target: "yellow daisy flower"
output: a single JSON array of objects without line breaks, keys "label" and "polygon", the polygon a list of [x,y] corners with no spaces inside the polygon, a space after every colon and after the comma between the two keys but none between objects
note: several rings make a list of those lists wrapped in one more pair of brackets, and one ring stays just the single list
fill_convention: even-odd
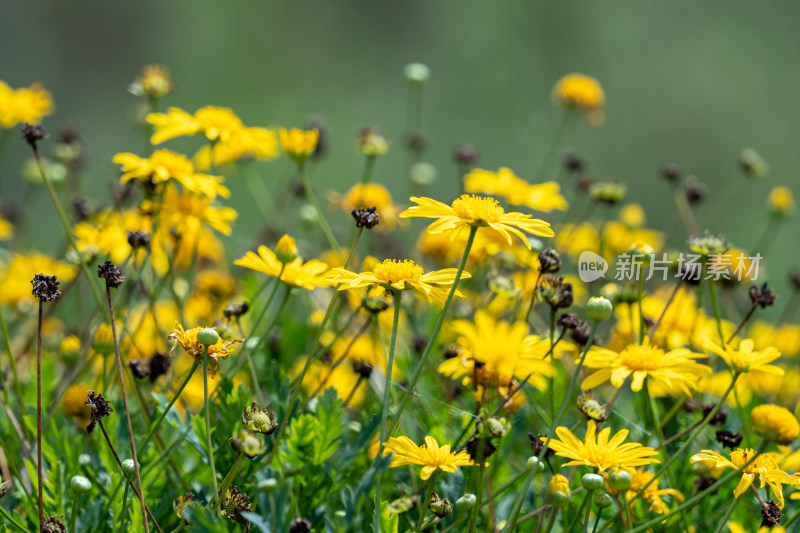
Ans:
[{"label": "yellow daisy flower", "polygon": [[[332,285],[330,280],[321,275],[328,270],[328,265],[322,261],[312,260],[304,263],[301,258],[296,256],[296,247],[294,251],[294,258],[285,257],[291,237],[284,236],[276,248],[277,254],[265,246],[260,246],[257,254],[251,251],[246,253],[242,258],[234,261],[235,265],[255,270],[276,278],[280,277],[281,281],[290,285],[311,290],[315,288]],[[289,259],[284,262],[280,259]]]},{"label": "yellow daisy flower", "polygon": [[733,371],[744,372],[758,371],[780,376],[784,374],[783,369],[769,364],[778,358],[781,354],[778,350],[771,346],[759,351],[754,351],[754,341],[751,339],[743,339],[739,344],[738,349],[734,348],[729,343],[724,349],[712,341],[706,340],[703,347],[708,351],[720,356],[728,365]]},{"label": "yellow daisy flower", "polygon": [[543,442],[550,441],[549,447],[555,451],[557,456],[573,459],[562,466],[588,466],[603,471],[614,468],[632,468],[660,462],[649,456],[658,455],[658,450],[631,442],[623,444],[629,433],[627,429],[621,430],[610,438],[611,428],[606,426],[597,436],[595,421],[589,420],[587,426],[585,437],[583,441],[579,440],[569,429],[563,426],[556,428],[556,433],[560,440],[550,439],[546,437],[540,437]]},{"label": "yellow daisy flower", "polygon": [[[410,260],[399,261],[390,259],[386,259],[381,263],[375,265],[372,271],[357,273],[340,268],[332,269],[331,274],[328,278],[333,283],[340,284],[339,290],[354,289],[373,286],[381,286],[388,290],[405,290],[414,289],[424,294],[429,301],[443,306],[449,291],[441,287],[450,287],[455,281],[457,269],[451,268],[425,273],[423,268]],[[472,276],[468,272],[462,272],[461,279],[466,279]],[[456,291],[456,296],[462,296],[460,292]]]},{"label": "yellow daisy flower", "polygon": [[251,158],[261,161],[268,161],[278,156],[278,143],[275,131],[259,127],[249,127],[233,131],[227,140],[217,142],[213,146],[207,145],[200,149],[194,157],[195,165],[202,170],[208,170],[212,165],[222,165],[231,163],[244,158]]},{"label": "yellow daisy flower", "polygon": [[[197,340],[197,334],[205,328],[201,326],[193,328],[189,330],[185,330],[181,324],[176,322],[176,328],[166,338],[175,341],[170,351],[170,356],[175,349],[179,345],[191,356],[194,358],[196,364],[201,365],[203,362],[205,350],[205,346],[200,344]],[[233,352],[228,348],[241,340],[236,340],[226,343],[220,337],[214,345],[208,346],[208,358],[213,361],[213,367],[211,361],[209,368],[213,377],[219,365],[219,358],[226,359]]]},{"label": "yellow daisy flower", "polygon": [[147,96],[153,98],[161,98],[173,92],[174,86],[169,70],[162,65],[156,64],[143,67],[141,74],[131,85],[130,91],[137,96]]},{"label": "yellow daisy flower", "polygon": [[628,377],[632,375],[631,390],[637,393],[642,387],[646,377],[656,381],[658,386],[663,386],[668,389],[679,389],[688,395],[697,388],[698,382],[702,376],[710,374],[711,370],[708,366],[697,363],[694,359],[703,358],[704,354],[698,354],[682,348],[667,352],[651,343],[646,336],[643,343],[629,345],[619,353],[605,348],[592,348],[588,354],[584,363],[585,368],[599,369],[584,379],[581,385],[581,389],[591,389],[607,381],[617,388],[621,387]]},{"label": "yellow daisy flower", "polygon": [[155,127],[151,140],[152,144],[158,144],[177,137],[194,135],[201,132],[211,141],[226,141],[236,132],[244,127],[241,121],[230,109],[213,106],[206,106],[196,111],[193,115],[181,109],[174,107],[169,107],[166,113],[151,113],[146,117],[146,121]]},{"label": "yellow daisy flower", "polygon": [[463,377],[465,385],[477,379],[479,385],[509,389],[514,379],[521,380],[529,376],[529,382],[538,389],[544,390],[548,387],[546,377],[555,374],[552,365],[542,358],[549,350],[550,342],[533,335],[528,335],[528,325],[524,322],[510,323],[496,320],[487,311],[479,310],[475,315],[473,320],[456,320],[451,323],[451,328],[458,337],[457,344],[464,349],[460,354],[441,363],[437,370],[442,374],[453,379]]},{"label": "yellow daisy flower", "polygon": [[634,504],[633,499],[643,487],[646,487],[642,493],[641,498],[650,504],[649,510],[661,514],[666,514],[670,511],[662,497],[665,496],[671,497],[681,502],[685,500],[684,496],[680,491],[670,488],[658,489],[658,480],[651,481],[655,474],[642,468],[627,470],[631,477],[631,484],[627,491],[627,497],[632,509]]},{"label": "yellow daisy flower", "polygon": [[[782,488],[784,484],[796,485],[798,479],[780,470],[777,456],[773,453],[761,453],[746,467],[742,471],[742,476],[733,493],[735,498],[739,497],[750,487],[757,476],[762,488],[768,484],[777,499],[779,508],[784,508],[784,498]],[[690,462],[695,463],[701,462],[712,468],[724,468],[741,469],[754,454],[754,450],[748,448],[744,449],[739,448],[730,453],[730,459],[725,458],[717,452],[710,450],[703,450],[698,454],[691,457]]]},{"label": "yellow daisy flower", "polygon": [[212,205],[212,200],[206,196],[201,196],[188,191],[179,193],[175,187],[168,187],[165,191],[161,218],[165,227],[173,230],[184,239],[189,235],[196,235],[202,226],[208,226],[225,235],[230,235],[232,231],[231,224],[237,217],[236,211],[228,207],[220,207]]},{"label": "yellow daisy flower", "polygon": [[800,434],[800,424],[794,414],[786,408],[772,404],[763,404],[754,408],[751,412],[751,416],[755,433],[768,441],[783,445],[791,444]]},{"label": "yellow daisy flower", "polygon": [[121,184],[133,180],[138,180],[146,184],[159,184],[174,179],[183,185],[188,191],[198,194],[202,194],[212,199],[219,195],[225,198],[230,197],[230,192],[222,183],[225,179],[220,176],[212,176],[195,172],[195,167],[189,159],[181,154],[165,149],[155,151],[149,158],[143,158],[131,153],[118,153],[112,158],[112,162],[122,165]]},{"label": "yellow daisy flower", "polygon": [[54,108],[51,94],[41,84],[36,83],[27,88],[13,89],[4,82],[0,80],[0,127],[7,129],[11,128],[20,123],[29,123],[38,124],[43,117],[53,113]]},{"label": "yellow daisy flower", "polygon": [[303,161],[315,151],[319,140],[319,133],[318,129],[306,130],[295,128],[288,130],[282,127],[279,131],[280,144],[283,151],[293,159],[297,161]]},{"label": "yellow daisy flower", "polygon": [[567,208],[568,204],[566,200],[560,193],[560,185],[556,182],[549,182],[533,185],[515,175],[512,170],[506,167],[501,167],[497,172],[481,169],[475,169],[464,177],[464,186],[466,191],[472,193],[483,193],[501,196],[512,205],[523,205],[536,210],[549,212],[554,209],[563,210]]},{"label": "yellow daisy flower", "polygon": [[584,113],[591,124],[598,125],[604,121],[603,108],[605,101],[605,94],[602,87],[597,79],[580,73],[573,73],[560,78],[553,89],[553,98],[560,104],[569,109],[576,109]]},{"label": "yellow daisy flower", "polygon": [[411,201],[419,204],[400,213],[400,218],[422,217],[439,219],[428,227],[428,232],[432,233],[451,232],[451,239],[455,239],[467,227],[489,228],[502,235],[510,246],[512,242],[511,233],[520,238],[524,244],[531,248],[523,231],[536,236],[552,237],[554,233],[547,222],[519,213],[506,213],[495,199],[470,195],[463,195],[452,202],[450,206],[429,198],[411,197]]},{"label": "yellow daisy flower", "polygon": [[457,453],[450,452],[450,445],[439,446],[436,440],[430,436],[426,436],[424,445],[418,446],[406,436],[388,439],[384,445],[383,454],[393,453],[392,461],[390,465],[392,468],[409,465],[419,465],[423,467],[420,473],[420,478],[427,481],[436,469],[449,473],[454,473],[458,466],[471,466],[475,464],[467,452],[463,450]]}]

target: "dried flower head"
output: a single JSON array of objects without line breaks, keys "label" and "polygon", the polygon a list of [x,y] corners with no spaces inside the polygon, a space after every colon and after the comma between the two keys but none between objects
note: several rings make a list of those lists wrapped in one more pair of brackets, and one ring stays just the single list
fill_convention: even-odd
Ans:
[{"label": "dried flower head", "polygon": [[60,519],[64,517],[61,515],[57,517],[51,516],[46,518],[46,519],[41,525],[41,533],[66,533],[67,529]]},{"label": "dried flower head", "polygon": [[224,495],[220,494],[221,501],[220,510],[221,515],[229,520],[245,525],[245,531],[250,532],[250,522],[245,519],[241,514],[252,512],[252,505],[249,501],[247,494],[240,492],[237,487],[231,487]]},{"label": "dried flower head", "polygon": [[358,360],[360,361],[353,362],[353,369],[355,373],[359,374],[359,376],[365,379],[370,379],[373,369],[373,365],[363,360]]},{"label": "dried flower head", "polygon": [[560,268],[561,264],[561,259],[559,254],[554,248],[546,248],[538,254],[539,266],[539,272],[544,274],[557,272]]},{"label": "dried flower head", "polygon": [[48,137],[48,134],[43,126],[27,123],[22,126],[21,132],[24,140],[29,144],[34,151],[37,151],[37,146],[38,142]]},{"label": "dried flower head", "polygon": [[143,231],[127,231],[127,241],[131,248],[136,249],[145,248],[149,248],[150,244],[150,233]]},{"label": "dried flower head", "polygon": [[467,144],[461,144],[456,147],[453,154],[455,161],[459,164],[466,166],[472,166],[477,162],[479,155],[477,150],[473,145]]},{"label": "dried flower head", "polygon": [[386,138],[382,135],[378,129],[370,127],[365,127],[358,131],[356,139],[356,149],[361,153],[368,156],[384,155],[389,149],[389,144]]},{"label": "dried flower head", "polygon": [[563,277],[559,276],[543,275],[536,288],[540,299],[555,309],[571,307],[574,297],[572,284],[564,281]]},{"label": "dried flower head", "polygon": [[250,431],[268,435],[274,432],[277,426],[275,416],[266,408],[262,409],[258,403],[253,401],[250,406],[245,407],[242,414],[242,422]]},{"label": "dried flower head", "polygon": [[432,492],[429,505],[429,510],[439,518],[443,518],[451,514],[453,507],[448,498],[440,498],[436,492]]},{"label": "dried flower head", "polygon": [[195,497],[192,492],[188,492],[184,495],[179,495],[173,502],[173,509],[176,514],[184,523],[188,523],[183,516],[185,509],[189,506],[195,504]]},{"label": "dried flower head", "polygon": [[311,522],[304,518],[297,518],[291,521],[289,533],[310,533],[312,526]]},{"label": "dried flower head", "polygon": [[740,445],[743,437],[742,434],[733,434],[732,432],[725,430],[720,430],[716,432],[716,441],[723,446],[728,448],[732,450]]},{"label": "dried flower head", "polygon": [[376,226],[380,221],[380,216],[376,211],[376,207],[370,207],[368,208],[357,208],[352,210],[351,214],[355,221],[357,228],[365,228],[370,229]]},{"label": "dried flower head", "polygon": [[761,527],[771,528],[773,526],[778,525],[784,516],[779,507],[775,502],[768,500],[761,505],[762,522]]},{"label": "dried flower head", "polygon": [[133,359],[128,363],[134,377],[140,379],[148,378],[152,383],[159,377],[166,374],[170,367],[171,363],[170,357],[161,352],[156,352],[153,356],[147,359]]},{"label": "dried flower head", "polygon": [[238,318],[242,316],[248,312],[249,308],[249,303],[245,301],[240,304],[231,304],[227,306],[223,309],[223,315],[226,320],[230,321]]},{"label": "dried flower head", "polygon": [[99,264],[97,269],[98,277],[106,280],[107,287],[117,288],[123,284],[125,280],[125,277],[116,265],[110,261],[106,261],[103,263]]},{"label": "dried flower head", "polygon": [[102,418],[110,416],[113,411],[113,409],[103,396],[102,393],[96,393],[92,390],[88,390],[88,400],[84,404],[89,406],[91,410],[90,416],[91,420],[87,428],[87,433],[91,434],[95,426]]},{"label": "dried flower head", "polygon": [[55,275],[49,276],[39,273],[41,274],[36,274],[31,282],[33,287],[32,291],[32,295],[40,300],[40,301],[47,302],[53,301],[61,296],[61,292],[58,288],[60,283],[57,279]]},{"label": "dried flower head", "polygon": [[759,305],[762,309],[773,305],[777,296],[767,287],[766,281],[762,286],[752,286],[749,290],[749,296],[754,306]]}]

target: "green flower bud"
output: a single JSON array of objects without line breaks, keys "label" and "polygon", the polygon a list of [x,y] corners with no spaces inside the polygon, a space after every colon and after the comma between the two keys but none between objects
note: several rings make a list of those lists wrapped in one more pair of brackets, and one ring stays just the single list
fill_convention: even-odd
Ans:
[{"label": "green flower bud", "polygon": [[599,508],[602,509],[610,506],[613,504],[613,500],[608,493],[602,492],[603,493],[595,494],[594,501]]},{"label": "green flower bud", "polygon": [[430,69],[424,64],[416,62],[410,63],[404,68],[404,76],[409,82],[421,84],[425,83],[430,78]]},{"label": "green flower bud", "polygon": [[582,485],[585,489],[589,491],[593,491],[600,490],[603,486],[604,481],[602,476],[595,474],[585,474],[582,478]]},{"label": "green flower bud", "polygon": [[241,453],[251,459],[263,454],[266,452],[266,443],[257,434],[241,427],[236,434],[228,440],[234,450]]},{"label": "green flower bud", "polygon": [[135,471],[135,464],[133,460],[134,459],[127,459],[123,461],[122,462],[122,468],[123,472],[129,475],[134,473]]},{"label": "green flower bud", "polygon": [[611,473],[608,478],[608,484],[613,490],[620,491],[627,490],[631,485],[631,478],[630,474],[626,471],[620,470]]},{"label": "green flower bud", "polygon": [[416,185],[423,187],[431,186],[438,178],[438,172],[435,166],[427,162],[416,162],[409,169],[409,176],[411,181]]},{"label": "green flower bud", "polygon": [[197,333],[197,342],[204,346],[211,346],[216,344],[219,340],[219,335],[214,328],[206,328]]},{"label": "green flower bud", "polygon": [[586,305],[587,316],[591,319],[598,322],[607,320],[611,317],[613,310],[613,305],[606,297],[591,297]]},{"label": "green flower bud", "polygon": [[529,471],[537,471],[541,469],[542,465],[540,460],[536,456],[532,456],[528,458],[527,463],[527,467]]},{"label": "green flower bud", "polygon": [[475,505],[477,500],[475,494],[468,493],[465,494],[457,500],[455,506],[458,511],[466,511],[472,509]]},{"label": "green flower bud", "polygon": [[90,465],[92,463],[92,459],[90,455],[85,453],[79,455],[78,460],[79,465],[84,466]]},{"label": "green flower bud", "polygon": [[565,508],[568,506],[570,499],[567,495],[560,491],[554,491],[549,494],[548,498],[550,503],[554,508],[561,509]]},{"label": "green flower bud", "polygon": [[309,204],[304,204],[297,209],[298,218],[301,223],[308,225],[313,225],[317,224],[319,220],[319,216],[317,210],[313,205]]},{"label": "green flower bud", "polygon": [[92,484],[90,480],[83,476],[77,475],[70,478],[70,485],[73,491],[78,494],[83,493],[89,492],[92,488]]},{"label": "green flower bud", "polygon": [[257,487],[258,492],[269,492],[277,488],[278,484],[278,480],[275,478],[268,478],[258,482]]}]

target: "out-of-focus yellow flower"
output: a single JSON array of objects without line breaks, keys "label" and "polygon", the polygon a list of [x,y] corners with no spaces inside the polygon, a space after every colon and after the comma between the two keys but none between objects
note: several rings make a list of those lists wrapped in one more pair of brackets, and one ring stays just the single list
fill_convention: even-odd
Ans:
[{"label": "out-of-focus yellow flower", "polygon": [[233,131],[226,140],[221,140],[212,145],[206,145],[195,154],[194,161],[199,170],[208,170],[212,165],[223,165],[235,162],[240,159],[250,158],[262,161],[268,161],[278,156],[278,143],[276,133],[272,130],[259,127],[248,127]]},{"label": "out-of-focus yellow flower", "polygon": [[143,66],[140,76],[136,78],[129,88],[130,92],[138,96],[145,96],[156,99],[166,96],[173,92],[174,86],[169,70],[162,65],[156,64]]},{"label": "out-of-focus yellow flower", "polygon": [[[175,341],[170,351],[170,355],[179,344],[190,356],[192,356],[197,364],[202,366],[205,354],[205,346],[200,344],[197,339],[198,333],[206,328],[201,326],[193,328],[189,330],[185,330],[181,324],[176,322],[176,328],[166,337]],[[231,345],[242,341],[236,340],[227,343],[226,344],[220,336],[215,344],[208,347],[209,369],[214,376],[219,365],[219,358],[226,359],[233,352],[230,348]]]},{"label": "out-of-focus yellow flower", "polygon": [[230,197],[230,192],[223,184],[224,178],[220,176],[212,176],[195,172],[194,166],[190,160],[181,154],[165,149],[158,149],[149,158],[142,158],[131,153],[118,153],[113,157],[112,162],[122,165],[121,184],[136,179],[146,185],[157,185],[172,179],[182,184],[185,189],[191,192],[204,195],[212,199],[219,195],[224,198]]},{"label": "out-of-focus yellow flower", "polygon": [[772,189],[768,197],[767,206],[771,214],[778,217],[782,217],[792,213],[795,209],[795,201],[791,189],[785,186],[777,186]]},{"label": "out-of-focus yellow flower", "polygon": [[784,507],[784,500],[782,488],[784,484],[795,484],[796,480],[785,472],[779,469],[777,458],[775,453],[761,453],[748,465],[743,470],[742,468],[755,454],[755,450],[738,448],[730,453],[730,459],[725,458],[717,452],[710,450],[704,450],[690,458],[690,463],[702,462],[713,468],[729,468],[741,470],[742,476],[733,493],[735,498],[741,496],[751,485],[757,476],[762,487],[766,484],[769,485],[778,502],[779,509]]},{"label": "out-of-focus yellow flower", "polygon": [[625,253],[630,249],[632,245],[644,246],[648,246],[655,250],[661,249],[663,242],[663,236],[661,232],[654,230],[631,228],[623,223],[615,221],[609,221],[603,226],[602,237],[604,244],[604,254],[607,260],[611,260],[617,255]]},{"label": "out-of-focus yellow flower", "polygon": [[426,435],[424,445],[418,446],[407,437],[393,437],[387,440],[384,446],[383,455],[393,454],[390,466],[392,468],[409,465],[419,465],[423,467],[420,473],[420,479],[427,480],[437,468],[448,473],[455,473],[458,466],[471,466],[475,464],[467,452],[463,450],[456,453],[450,451],[450,445],[444,445],[440,447],[434,438]]},{"label": "out-of-focus yellow flower", "polygon": [[774,346],[783,356],[795,356],[800,354],[800,326],[789,324],[783,324],[776,326],[761,320],[757,320],[749,328],[748,335],[753,339],[756,349],[763,349],[769,346]]},{"label": "out-of-focus yellow flower", "polygon": [[279,278],[283,282],[290,285],[311,290],[317,287],[330,286],[331,282],[322,274],[328,271],[328,265],[322,261],[312,260],[305,262],[299,257],[295,257],[291,262],[282,262],[277,254],[265,246],[260,246],[257,254],[251,251],[246,253],[243,257],[235,261],[234,264],[264,273],[272,277]]},{"label": "out-of-focus yellow flower", "polygon": [[[355,289],[373,286],[380,286],[390,290],[405,290],[414,289],[425,295],[430,302],[444,305],[449,290],[444,288],[452,286],[455,281],[457,270],[453,268],[425,273],[423,268],[410,260],[401,261],[386,259],[381,263],[374,266],[372,271],[357,273],[342,269],[332,269],[329,279],[332,283],[341,284],[338,290]],[[472,276],[468,272],[462,272],[461,279],[466,279]],[[462,296],[460,292],[456,291],[456,296]]]},{"label": "out-of-focus yellow flower", "polygon": [[75,355],[80,350],[81,346],[81,342],[79,337],[75,335],[70,335],[61,340],[60,344],[59,349],[62,355]]},{"label": "out-of-focus yellow flower", "polygon": [[156,127],[150,141],[155,145],[180,136],[189,136],[199,133],[204,134],[208,140],[225,142],[236,132],[244,127],[241,121],[230,109],[213,106],[207,106],[198,110],[192,115],[176,107],[169,107],[166,113],[151,113],[146,117],[146,121]]},{"label": "out-of-focus yellow flower", "polygon": [[621,387],[627,378],[631,376],[631,391],[636,392],[641,390],[645,379],[649,377],[660,385],[669,389],[678,389],[689,396],[695,390],[701,376],[710,374],[711,370],[708,366],[698,363],[694,360],[705,356],[682,348],[666,352],[660,348],[651,344],[649,338],[645,337],[642,343],[629,345],[619,353],[603,348],[592,348],[586,358],[584,367],[598,369],[583,380],[581,389],[591,389],[607,381],[617,388]]},{"label": "out-of-focus yellow flower", "polygon": [[429,198],[410,197],[417,205],[400,213],[400,218],[422,217],[439,219],[428,227],[428,233],[448,233],[454,240],[466,227],[488,228],[502,235],[510,246],[512,242],[511,234],[518,237],[526,246],[531,247],[523,231],[536,236],[550,237],[554,235],[549,223],[520,213],[506,213],[494,198],[463,195],[452,202],[450,206]]},{"label": "out-of-focus yellow flower", "polygon": [[206,196],[202,196],[186,191],[179,193],[175,187],[168,186],[165,191],[161,216],[161,225],[180,236],[181,240],[186,239],[194,243],[202,228],[207,226],[225,235],[230,235],[232,231],[231,224],[237,217],[236,211],[229,207],[220,207],[212,205],[212,200]]},{"label": "out-of-focus yellow flower", "polygon": [[543,442],[549,441],[549,448],[554,450],[558,456],[573,459],[561,466],[588,466],[603,471],[613,468],[631,468],[660,462],[650,457],[659,453],[654,449],[637,443],[623,444],[628,435],[628,429],[621,430],[610,438],[611,428],[606,426],[597,436],[595,421],[589,419],[584,440],[580,440],[567,428],[562,426],[555,429],[559,440],[540,437]]},{"label": "out-of-focus yellow flower", "polygon": [[[90,220],[76,224],[73,229],[78,249],[82,254],[101,255],[107,255],[114,263],[121,263],[130,257],[133,250],[127,239],[128,232],[142,231],[148,233],[152,232],[152,219],[137,209],[130,209],[121,212],[117,210],[109,208],[93,216]],[[157,249],[163,245],[163,239],[159,236],[151,238],[150,249]],[[138,248],[134,258],[139,265],[147,253],[146,248]]]},{"label": "out-of-focus yellow flower", "polygon": [[754,408],[751,412],[751,416],[755,433],[770,442],[774,442],[781,445],[788,445],[794,441],[800,434],[800,424],[795,416],[787,409],[778,405],[768,404],[763,404]]},{"label": "out-of-focus yellow flower", "polygon": [[708,351],[718,355],[726,362],[731,370],[742,372],[758,371],[775,375],[782,376],[784,373],[783,369],[769,364],[781,356],[780,352],[771,346],[759,351],[754,351],[754,343],[752,339],[743,339],[739,344],[738,348],[733,348],[730,343],[724,349],[715,343],[708,340],[704,343],[704,348]]},{"label": "out-of-focus yellow flower", "polygon": [[633,500],[636,495],[643,487],[647,486],[641,496],[644,500],[650,504],[650,510],[659,514],[666,514],[670,511],[662,497],[665,496],[670,496],[681,502],[685,500],[683,494],[677,490],[669,488],[661,489],[658,488],[658,480],[650,482],[654,474],[642,468],[635,469],[627,469],[631,477],[631,483],[630,487],[627,491],[627,497],[632,507],[635,502]]},{"label": "out-of-focus yellow flower", "polygon": [[280,144],[283,151],[293,159],[299,162],[304,160],[310,156],[316,149],[319,139],[319,131],[316,129],[306,130],[295,128],[289,129],[281,128],[279,131]]},{"label": "out-of-focus yellow flower", "polygon": [[560,104],[570,109],[576,109],[583,113],[592,125],[600,125],[604,120],[603,108],[605,104],[605,95],[602,87],[597,79],[580,73],[572,73],[561,78],[556,84],[553,91],[553,98]]},{"label": "out-of-focus yellow flower", "polygon": [[0,80],[0,127],[7,129],[12,128],[18,124],[23,123],[38,124],[43,117],[52,114],[54,107],[51,94],[41,84],[36,83],[27,88],[13,89],[4,82]]},{"label": "out-of-focus yellow flower", "polygon": [[31,298],[31,281],[36,274],[43,273],[54,275],[63,283],[71,281],[77,273],[77,266],[60,262],[42,254],[34,252],[26,255],[14,254],[7,265],[0,266],[0,305],[10,304],[15,305]]},{"label": "out-of-focus yellow flower", "polygon": [[547,383],[546,377],[553,376],[554,370],[549,361],[543,359],[550,347],[550,342],[535,335],[528,335],[528,325],[522,321],[511,324],[496,320],[485,311],[480,310],[475,313],[473,320],[454,320],[449,326],[457,337],[457,343],[462,349],[458,355],[442,362],[437,369],[440,373],[452,379],[463,378],[463,385],[472,383],[509,392],[514,385],[514,380],[522,380],[528,377],[531,384],[540,390],[546,390]]},{"label": "out-of-focus yellow flower", "polygon": [[600,233],[591,223],[587,222],[573,224],[566,224],[559,227],[555,237],[554,248],[560,252],[566,252],[572,259],[577,259],[582,252],[586,251],[599,252]]},{"label": "out-of-focus yellow flower", "polygon": [[512,170],[506,167],[501,167],[497,172],[481,169],[475,169],[464,177],[464,186],[466,191],[472,193],[481,193],[502,196],[510,205],[523,205],[536,210],[548,212],[554,209],[563,210],[568,206],[566,199],[560,193],[560,185],[555,182],[549,182],[533,185],[515,175]]},{"label": "out-of-focus yellow flower", "polygon": [[354,209],[375,207],[380,217],[380,224],[376,227],[380,230],[391,230],[397,225],[397,218],[400,208],[394,204],[390,193],[383,185],[372,183],[354,185],[344,196],[332,191],[328,195],[329,201],[334,205],[348,212]]},{"label": "out-of-focus yellow flower", "polygon": [[13,236],[14,228],[12,223],[0,214],[0,241],[5,241],[11,239]]},{"label": "out-of-focus yellow flower", "polygon": [[77,419],[78,424],[85,425],[89,421],[91,413],[91,409],[86,403],[88,396],[88,391],[95,388],[90,385],[81,383],[69,386],[64,393],[61,400],[61,406],[64,412],[68,417]]},{"label": "out-of-focus yellow flower", "polygon": [[[359,375],[353,369],[352,365],[348,363],[342,364],[334,368],[327,362],[317,359],[308,368],[302,385],[303,389],[308,395],[317,390],[322,384],[324,388],[333,387],[336,391],[338,397],[344,401],[349,399],[348,405],[360,405],[367,396],[367,389],[359,383]],[[299,376],[306,362],[307,357],[299,357],[288,373],[292,377]]]}]

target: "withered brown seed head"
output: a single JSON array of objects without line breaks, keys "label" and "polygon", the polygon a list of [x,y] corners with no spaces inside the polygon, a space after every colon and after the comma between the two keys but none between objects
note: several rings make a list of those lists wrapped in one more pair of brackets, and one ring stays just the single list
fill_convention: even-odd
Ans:
[{"label": "withered brown seed head", "polygon": [[97,269],[98,277],[106,280],[107,287],[117,288],[123,284],[125,280],[125,277],[116,265],[110,261],[106,261],[103,263],[99,264]]},{"label": "withered brown seed head", "polygon": [[42,301],[47,302],[53,301],[61,296],[61,292],[58,288],[60,283],[57,279],[55,275],[49,276],[39,273],[41,274],[36,274],[31,282],[33,287],[32,291],[32,295]]}]

